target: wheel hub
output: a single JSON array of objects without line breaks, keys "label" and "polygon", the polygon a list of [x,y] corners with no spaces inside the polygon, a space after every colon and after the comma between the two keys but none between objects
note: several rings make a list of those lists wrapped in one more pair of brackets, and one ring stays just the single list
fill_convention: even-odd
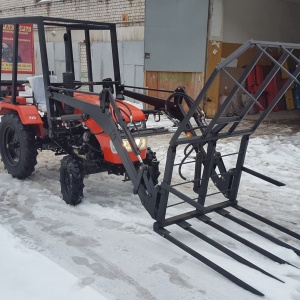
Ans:
[{"label": "wheel hub", "polygon": [[8,127],[6,131],[4,136],[6,148],[6,153],[5,153],[10,164],[15,166],[19,161],[21,152],[20,151],[20,143],[19,138],[14,128],[12,127]]}]

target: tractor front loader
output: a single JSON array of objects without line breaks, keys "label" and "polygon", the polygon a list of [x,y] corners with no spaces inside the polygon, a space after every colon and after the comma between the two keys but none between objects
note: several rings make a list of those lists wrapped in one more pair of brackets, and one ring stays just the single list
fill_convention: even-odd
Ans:
[{"label": "tractor front loader", "polygon": [[[77,205],[83,199],[84,176],[93,173],[105,172],[122,175],[133,183],[133,192],[138,195],[144,207],[154,220],[154,231],[241,287],[255,294],[263,296],[261,292],[227,271],[172,235],[171,229],[177,227],[208,243],[233,259],[276,280],[281,280],[220,244],[192,226],[196,222],[210,226],[280,264],[292,264],[212,221],[215,214],[232,221],[279,245],[292,250],[300,256],[299,250],[237,217],[231,211],[237,211],[260,221],[299,240],[300,235],[238,205],[238,193],[243,171],[277,186],[284,184],[246,167],[245,160],[249,138],[278,103],[293,83],[299,84],[300,66],[299,55],[293,53],[300,51],[300,45],[251,41],[247,42],[216,67],[214,71],[195,100],[188,96],[182,86],[172,91],[161,91],[168,95],[165,99],[138,93],[121,83],[116,31],[115,24],[42,17],[20,17],[0,20],[0,37],[2,40],[3,24],[12,24],[14,28],[12,67],[11,94],[3,96],[0,103],[0,112],[2,116],[0,132],[0,147],[2,159],[6,169],[12,176],[21,179],[26,178],[34,171],[38,150],[52,150],[57,155],[65,155],[61,162],[60,179],[63,198],[68,204]],[[46,106],[46,111],[39,112],[39,98],[36,93],[30,104],[28,99],[18,96],[17,88],[20,84],[18,77],[18,32],[20,24],[34,24],[37,32],[41,57],[43,94]],[[90,35],[96,31],[105,31],[110,33],[113,72],[114,78],[94,79]],[[150,113],[159,121],[162,114],[166,116],[178,127],[169,142],[164,174],[160,175],[159,164],[155,154],[146,144],[146,137],[171,133],[164,127],[148,128],[145,124]],[[64,30],[63,38],[65,46],[66,70],[62,75],[62,82],[54,82],[50,77],[45,32],[54,27]],[[200,107],[213,83],[220,73],[230,81],[233,87],[213,119],[207,122]],[[72,37],[79,32],[83,37],[86,49],[88,81],[84,82],[75,79]],[[269,65],[269,72],[253,94],[245,86],[246,79],[261,60]],[[260,98],[272,81],[280,73],[284,73],[287,79],[274,97],[269,99],[267,108],[262,107]],[[252,58],[239,78],[232,76],[227,67],[245,53],[252,53]],[[241,111],[230,117],[226,112],[238,93],[244,93],[249,100]],[[232,153],[220,153],[217,142],[233,138],[240,140],[239,150]],[[257,121],[253,124],[245,121],[245,116],[254,106],[263,109]],[[139,109],[125,101],[125,96],[152,105],[153,109]],[[290,72],[285,66],[287,60],[295,66]],[[174,213],[174,206],[182,206],[182,213]],[[230,164],[225,160],[231,158]]]}]

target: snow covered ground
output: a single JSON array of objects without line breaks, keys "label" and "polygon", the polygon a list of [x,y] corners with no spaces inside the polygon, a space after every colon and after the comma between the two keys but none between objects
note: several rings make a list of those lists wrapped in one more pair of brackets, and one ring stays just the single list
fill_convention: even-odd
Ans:
[{"label": "snow covered ground", "polygon": [[1,299],[47,299],[51,300],[56,299],[97,299],[102,300],[106,299],[90,287],[80,285],[77,277],[73,275],[57,264],[53,262],[37,251],[32,250],[25,247],[20,240],[11,234],[1,226],[0,231],[1,246],[0,250],[1,280]]},{"label": "snow covered ground", "polygon": [[[58,299],[111,299],[131,300],[178,299],[182,300],[201,299],[207,300],[230,299],[256,300],[261,298],[237,286],[158,235],[152,229],[153,221],[142,206],[137,196],[132,195],[132,186],[130,182],[123,182],[121,177],[104,174],[89,175],[85,180],[84,202],[77,207],[67,206],[61,198],[59,179],[60,157],[55,157],[52,152],[43,151],[39,155],[35,173],[29,179],[22,181],[10,177],[0,163],[0,283],[1,299],[9,300]],[[251,139],[246,164],[250,168],[286,183],[286,186],[279,188],[249,175],[243,175],[239,196],[239,204],[263,215],[300,234],[300,133],[290,131],[288,127],[283,128],[272,125],[272,135],[258,135]],[[181,240],[194,246],[204,255],[263,293],[268,300],[300,300],[300,270],[288,265],[281,265],[270,260],[204,224],[196,225],[198,229],[285,282],[279,282],[259,272],[240,264],[203,242],[196,241],[185,232],[179,231],[175,233]],[[300,269],[300,258],[291,250],[278,246],[215,214],[211,214],[214,221],[281,257]],[[149,138],[149,143],[161,161],[162,171],[170,134],[160,138]],[[300,241],[268,227],[257,221],[251,221],[263,230],[271,233],[297,248],[300,248]],[[223,153],[229,151],[237,151],[238,141],[222,142],[219,150]],[[179,214],[182,208],[177,205],[172,211]],[[270,124],[264,127],[270,129]]]}]

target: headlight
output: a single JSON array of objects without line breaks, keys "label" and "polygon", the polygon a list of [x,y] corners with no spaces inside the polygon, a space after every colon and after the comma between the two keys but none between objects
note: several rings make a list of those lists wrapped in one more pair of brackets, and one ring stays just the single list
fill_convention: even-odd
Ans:
[{"label": "headlight", "polygon": [[[140,150],[143,150],[147,148],[147,141],[146,137],[142,137],[140,138],[136,138],[134,139],[137,146]],[[128,151],[126,152],[131,152],[132,150],[130,144],[127,139],[123,139],[123,147]],[[110,146],[111,150],[115,155],[117,152],[111,140],[110,141]]]}]

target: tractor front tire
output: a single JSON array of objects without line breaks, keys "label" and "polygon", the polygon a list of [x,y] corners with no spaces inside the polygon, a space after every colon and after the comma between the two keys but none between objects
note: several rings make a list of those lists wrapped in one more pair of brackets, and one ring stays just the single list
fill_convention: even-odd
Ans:
[{"label": "tractor front tire", "polygon": [[156,152],[153,152],[149,146],[147,149],[146,157],[143,161],[149,168],[149,172],[151,177],[154,184],[155,185],[159,184],[158,183],[158,179],[160,174],[159,167],[159,162],[156,157]]},{"label": "tractor front tire", "polygon": [[3,116],[1,120],[0,133],[0,149],[2,160],[7,171],[10,174],[14,177],[20,179],[24,179],[31,175],[34,172],[37,162],[36,158],[38,154],[36,146],[35,136],[31,127],[29,126],[23,125],[18,115],[14,112],[9,112]]},{"label": "tractor front tire", "polygon": [[83,198],[83,194],[84,182],[83,184],[84,177],[84,173],[83,168],[80,162],[75,156],[67,155],[61,160],[60,175],[61,192],[63,196],[63,200],[68,204],[75,206],[79,204]]}]

